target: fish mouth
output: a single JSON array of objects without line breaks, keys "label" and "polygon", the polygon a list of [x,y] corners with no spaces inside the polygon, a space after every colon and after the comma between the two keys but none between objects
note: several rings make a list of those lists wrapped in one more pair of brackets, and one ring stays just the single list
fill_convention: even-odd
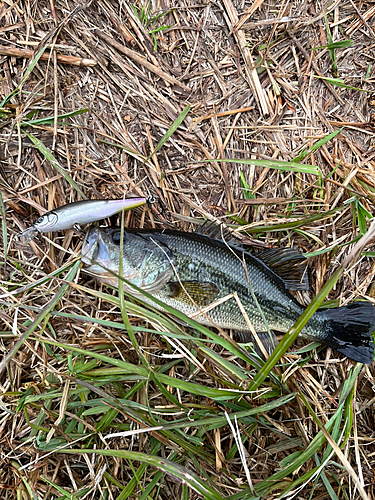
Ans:
[{"label": "fish mouth", "polygon": [[108,268],[111,267],[108,242],[104,238],[109,236],[99,228],[95,226],[90,226],[87,231],[84,239],[81,254],[81,260],[85,265],[84,270],[90,274],[96,276],[101,281],[112,286],[117,286],[118,280]]},{"label": "fish mouth", "polygon": [[90,226],[84,239],[81,254],[81,259],[84,264],[89,267],[91,271],[95,272],[106,273],[105,267],[106,268],[110,267],[110,250],[109,246],[108,235],[106,232],[95,226]]},{"label": "fish mouth", "polygon": [[81,259],[83,263],[89,266],[97,262],[99,251],[99,240],[101,239],[99,229],[95,226],[90,226],[87,231],[83,243],[81,253]]}]

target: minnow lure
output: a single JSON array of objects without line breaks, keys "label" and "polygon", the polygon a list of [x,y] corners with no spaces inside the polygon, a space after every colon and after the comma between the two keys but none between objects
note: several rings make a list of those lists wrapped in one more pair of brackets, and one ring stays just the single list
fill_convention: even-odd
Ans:
[{"label": "minnow lure", "polygon": [[37,236],[37,234],[42,233],[59,231],[74,228],[79,229],[81,225],[85,225],[111,216],[123,210],[129,210],[143,205],[147,202],[145,198],[127,198],[129,199],[107,200],[87,200],[71,203],[50,211],[36,219],[32,226],[17,235],[17,239],[23,244],[27,243]]}]

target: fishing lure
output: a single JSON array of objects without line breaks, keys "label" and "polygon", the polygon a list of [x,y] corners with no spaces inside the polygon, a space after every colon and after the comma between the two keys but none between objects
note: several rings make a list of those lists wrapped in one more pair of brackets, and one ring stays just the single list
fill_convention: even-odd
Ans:
[{"label": "fishing lure", "polygon": [[107,200],[87,200],[70,203],[48,212],[36,219],[32,226],[17,235],[17,240],[24,244],[29,242],[40,233],[53,232],[74,228],[79,230],[81,225],[85,225],[111,216],[123,210],[129,210],[143,205],[147,202],[145,198],[127,198],[129,199]]}]

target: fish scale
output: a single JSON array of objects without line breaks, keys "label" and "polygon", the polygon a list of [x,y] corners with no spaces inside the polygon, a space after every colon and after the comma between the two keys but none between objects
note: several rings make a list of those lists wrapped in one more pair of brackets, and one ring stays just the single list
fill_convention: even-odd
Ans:
[{"label": "fish scale", "polygon": [[[215,300],[219,299],[236,292],[255,330],[261,332],[267,330],[260,312],[253,299],[250,291],[243,264],[238,255],[226,247],[213,246],[211,241],[203,237],[199,236],[196,241],[183,238],[173,234],[164,233],[157,238],[167,245],[174,255],[174,265],[175,271],[172,276],[173,281],[186,281],[195,280],[199,282],[209,281],[217,285],[219,292]],[[303,311],[303,307],[294,300],[292,296],[279,289],[280,285],[270,276],[266,276],[262,269],[254,265],[254,259],[247,255],[246,262],[250,284],[266,319],[269,328],[284,332],[288,331]],[[232,298],[205,313],[209,318],[220,327],[244,331],[250,330],[239,308],[236,299]],[[180,304],[168,295],[168,291],[161,290],[153,295],[169,305],[180,310],[189,316],[197,312],[197,308],[191,303]],[[201,315],[196,318],[198,322],[208,325],[213,324]],[[193,259],[199,262],[199,267],[195,272],[189,267]],[[284,321],[288,315],[290,321]]]}]

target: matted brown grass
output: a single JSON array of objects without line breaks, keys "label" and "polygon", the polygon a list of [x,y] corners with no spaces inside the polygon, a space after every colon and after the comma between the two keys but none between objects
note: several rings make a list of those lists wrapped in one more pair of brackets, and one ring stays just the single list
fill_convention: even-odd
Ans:
[{"label": "matted brown grass", "polygon": [[[373,2],[244,1],[207,2],[156,0],[151,2],[148,21],[140,22],[142,2],[134,0],[138,18],[130,3],[102,0],[79,4],[70,0],[0,1],[0,97],[10,95],[24,75],[30,60],[19,56],[48,45],[51,56],[39,61],[20,90],[7,104],[0,118],[0,185],[5,204],[8,241],[7,265],[2,275],[0,321],[2,356],[9,352],[17,337],[62,284],[59,280],[44,283],[22,294],[8,295],[18,287],[28,285],[64,265],[80,252],[81,239],[73,232],[35,239],[28,247],[15,244],[12,237],[47,210],[81,199],[76,191],[27,139],[24,129],[43,142],[88,198],[121,198],[126,193],[156,198],[160,202],[126,216],[126,224],[135,227],[164,227],[169,224],[183,230],[193,230],[189,218],[225,219],[228,212],[261,229],[242,238],[255,238],[260,246],[294,246],[309,254],[330,247],[332,251],[311,258],[312,293],[318,291],[347,254],[361,229],[357,217],[374,211],[375,184],[374,113],[375,8]],[[69,392],[77,386],[65,376],[68,369],[66,353],[59,358],[35,336],[26,341],[1,377],[0,416],[0,495],[2,499],[65,498],[45,478],[71,494],[89,485],[88,499],[117,499],[140,465],[113,457],[70,456],[38,449],[38,436],[48,429],[70,441],[68,425],[75,420],[93,438],[84,446],[149,452],[156,439],[161,444],[158,454],[190,469],[227,497],[241,491],[248,481],[238,453],[228,455],[235,442],[229,425],[198,434],[215,461],[200,456],[194,461],[187,451],[157,431],[126,438],[101,439],[116,429],[138,429],[129,415],[118,413],[113,428],[109,423],[102,435],[97,429],[98,415],[82,415],[68,406]],[[256,423],[241,425],[251,479],[255,485],[280,469],[280,460],[306,448],[319,430],[299,396],[283,407],[262,414]],[[355,417],[350,436],[342,451],[354,469],[369,498],[374,498],[375,438],[375,373],[373,365],[363,368],[353,389],[352,409]],[[297,364],[284,375],[290,387],[303,393],[324,425],[336,409],[351,361],[324,348],[304,366]],[[136,336],[150,363],[159,366],[177,360],[167,374],[210,387],[221,387],[221,379],[234,384],[234,378],[213,360],[195,351],[193,363],[180,343],[145,330]],[[130,341],[113,328],[54,316],[35,333],[89,350],[93,349],[138,365],[140,361]],[[361,296],[373,301],[374,260],[363,254],[347,271],[329,297],[343,305]],[[202,162],[208,159],[258,159],[290,161],[338,128],[341,132],[302,161],[319,167],[322,177],[230,162]],[[72,286],[59,303],[59,311],[120,322],[119,309]],[[359,498],[349,473],[334,463],[325,476],[339,498]],[[166,476],[147,498],[199,498],[191,489],[188,495],[175,478]],[[61,396],[52,403],[41,398],[27,406],[27,418],[35,426],[41,406],[48,416],[33,434],[20,405],[22,396],[47,394],[52,385]],[[153,383],[135,393],[135,403],[153,405],[150,411],[166,407],[168,400]],[[322,214],[337,207],[335,215],[302,224],[294,230],[270,231],[268,226]],[[320,477],[315,487],[310,480],[295,498],[329,499],[329,491]],[[352,39],[353,45],[336,50],[337,76],[328,49],[310,50],[328,44],[325,15],[334,41]],[[192,106],[185,121],[157,153],[144,162],[186,106]],[[102,388],[119,398],[137,383],[122,377]],[[184,408],[197,404],[196,397],[168,387]],[[284,480],[284,486],[317,465],[313,458]],[[220,403],[202,396],[200,406],[221,413]],[[100,286],[81,272],[75,281],[94,290]],[[53,116],[51,123],[23,127],[21,122]],[[155,478],[155,468],[138,480],[144,489]],[[86,112],[61,121],[56,116],[87,108]],[[251,189],[252,199],[244,194],[240,171]],[[129,498],[140,498],[143,490],[137,485]],[[230,353],[216,346],[217,353],[233,361]],[[346,88],[334,84],[333,77],[343,78]],[[307,304],[312,294],[298,295]],[[279,490],[268,493],[268,498],[277,498]],[[145,324],[132,316],[133,326]],[[180,417],[167,414],[166,422]],[[65,61],[55,54],[74,57]],[[110,481],[105,470],[119,483]],[[291,353],[289,361],[300,359]]]}]

